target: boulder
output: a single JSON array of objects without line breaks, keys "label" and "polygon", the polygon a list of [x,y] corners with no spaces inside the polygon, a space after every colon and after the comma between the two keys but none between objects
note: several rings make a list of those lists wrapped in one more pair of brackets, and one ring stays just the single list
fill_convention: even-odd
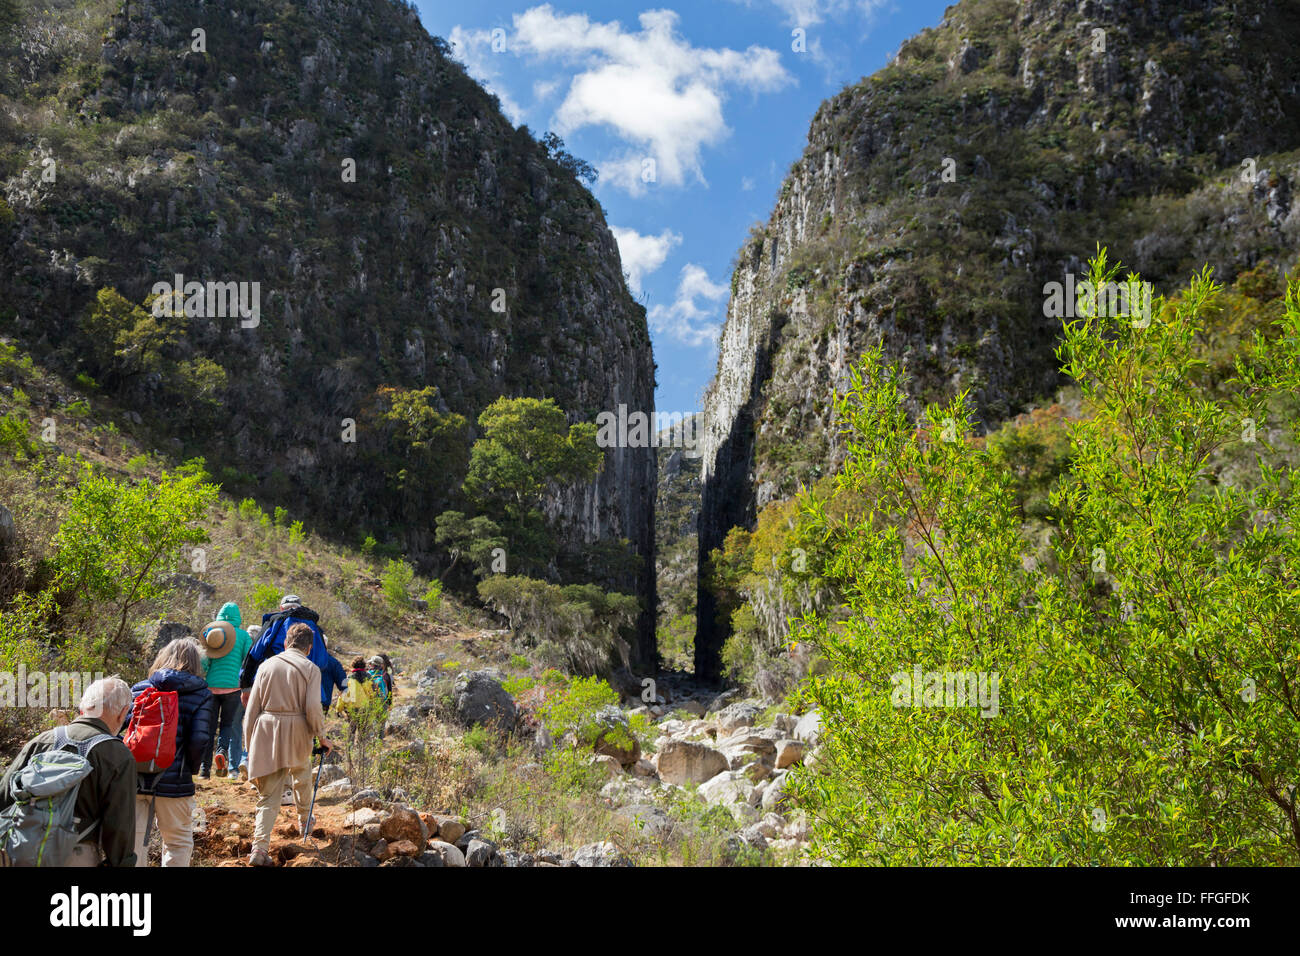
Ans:
[{"label": "boulder", "polygon": [[746,700],[730,704],[717,713],[715,720],[720,735],[731,735],[741,728],[752,727],[764,710],[758,702],[751,700]]},{"label": "boulder", "polygon": [[656,764],[650,760],[643,757],[636,762],[633,768],[635,775],[643,777],[653,777],[657,774]]},{"label": "boulder", "polygon": [[755,849],[762,850],[767,847],[767,836],[764,832],[764,827],[762,822],[747,825],[741,830],[739,834],[741,838],[746,844]]},{"label": "boulder", "polygon": [[686,711],[694,716],[702,718],[706,713],[705,705],[696,700],[690,699],[686,699],[675,704],[675,709]]},{"label": "boulder", "polygon": [[644,834],[657,839],[665,838],[672,832],[674,825],[673,821],[663,809],[649,804],[633,804],[622,808],[615,812],[615,815],[631,821],[635,829]]},{"label": "boulder", "polygon": [[427,828],[417,813],[409,808],[397,808],[381,822],[381,834],[390,844],[399,841],[407,841],[418,847],[423,847],[429,837]]},{"label": "boulder", "polygon": [[373,845],[379,842],[382,836],[381,827],[380,823],[376,822],[372,822],[362,828],[362,840],[365,845]]},{"label": "boulder", "polygon": [[762,793],[761,802],[762,810],[775,810],[788,803],[789,799],[784,790],[788,776],[781,772],[767,786]]},{"label": "boulder", "polygon": [[680,740],[668,740],[657,754],[657,767],[659,776],[664,782],[680,786],[690,783],[702,783],[711,779],[728,769],[728,760],[725,755],[709,746],[696,742]]},{"label": "boulder", "polygon": [[490,725],[506,732],[513,728],[517,714],[515,702],[494,673],[486,670],[462,672],[457,678],[453,687],[454,708],[457,719],[467,726]]},{"label": "boulder", "polygon": [[619,777],[608,781],[601,789],[600,793],[610,806],[620,806],[644,799],[642,791],[626,776],[620,773]]},{"label": "boulder", "polygon": [[17,530],[12,514],[7,507],[0,505],[0,558],[7,558],[12,551],[17,541]]},{"label": "boulder", "polygon": [[437,832],[438,839],[454,845],[466,832],[466,825],[459,818],[445,815],[434,815],[438,825]]},{"label": "boulder", "polygon": [[731,769],[736,769],[757,757],[774,757],[776,750],[776,743],[763,734],[746,727],[740,732],[719,741],[716,748],[728,758]]},{"label": "boulder", "polygon": [[698,792],[710,804],[726,806],[737,804],[752,805],[756,800],[755,790],[743,771],[726,770],[700,785]]},{"label": "boulder", "polygon": [[339,780],[346,779],[346,773],[340,765],[336,764],[326,764],[321,766],[318,772],[318,779],[319,783],[322,787]]},{"label": "boulder", "polygon": [[386,861],[393,856],[393,851],[386,841],[381,839],[370,849],[370,855],[380,862]]},{"label": "boulder", "polygon": [[487,866],[494,852],[492,845],[478,838],[469,841],[465,853],[465,860],[468,867],[482,867]]},{"label": "boulder", "polygon": [[813,710],[801,717],[794,728],[793,738],[815,746],[820,741],[821,717],[819,710]]},{"label": "boulder", "polygon": [[613,757],[607,754],[595,754],[590,759],[590,763],[602,769],[611,777],[621,777],[623,774],[623,768],[621,763]]},{"label": "boulder", "polygon": [[[428,845],[428,851],[421,856],[421,861],[425,866],[466,867],[467,865],[464,855],[455,845],[439,840],[432,840]],[[437,858],[442,862],[435,862],[428,860],[432,856]]]},{"label": "boulder", "polygon": [[776,748],[775,763],[776,769],[783,769],[804,760],[805,744],[799,740],[787,739],[779,742]]},{"label": "boulder", "polygon": [[738,697],[743,692],[738,688],[732,688],[715,695],[704,710],[706,714],[719,711],[725,707],[729,702]]},{"label": "boulder", "polygon": [[382,796],[379,791],[371,788],[367,788],[356,792],[348,801],[349,805],[359,808],[364,807],[368,807],[376,809],[381,809],[386,805]]},{"label": "boulder", "polygon": [[422,852],[421,845],[413,843],[408,840],[400,840],[388,844],[388,849],[396,856],[408,858],[414,858],[420,856]]},{"label": "boulder", "polygon": [[772,727],[780,732],[787,738],[792,736],[798,722],[798,718],[789,714],[779,713],[773,716],[772,723]]},{"label": "boulder", "polygon": [[739,754],[739,763],[731,762],[729,769],[741,771],[751,782],[757,785],[766,780],[773,774],[772,757],[756,757],[751,754]]},{"label": "boulder", "polygon": [[633,865],[630,859],[624,854],[611,842],[607,841],[585,845],[578,848],[573,855],[573,859],[579,867],[620,867]]},{"label": "boulder", "polygon": [[151,657],[174,640],[192,636],[193,632],[190,626],[183,623],[167,621],[159,621],[153,627],[147,637]]},{"label": "boulder", "polygon": [[627,715],[615,705],[608,705],[597,710],[592,718],[599,728],[598,735],[593,744],[593,750],[598,754],[603,754],[614,758],[624,767],[632,767],[641,756],[640,744],[632,733]]},{"label": "boulder", "polygon": [[322,785],[319,789],[317,795],[317,801],[328,802],[349,797],[356,791],[349,778],[344,777],[327,784]]},{"label": "boulder", "polygon": [[387,734],[400,737],[405,736],[412,732],[422,718],[417,707],[408,704],[393,707],[388,716],[385,725],[385,730]]},{"label": "boulder", "polygon": [[376,824],[381,823],[383,816],[380,811],[370,807],[363,807],[354,811],[346,816],[344,822],[344,827],[354,827],[363,828],[370,824]]}]

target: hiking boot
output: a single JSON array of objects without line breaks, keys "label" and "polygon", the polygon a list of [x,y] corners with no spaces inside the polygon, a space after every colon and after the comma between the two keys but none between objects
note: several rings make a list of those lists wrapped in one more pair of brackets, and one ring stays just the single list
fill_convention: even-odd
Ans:
[{"label": "hiking boot", "polygon": [[240,782],[247,783],[249,779],[247,764],[241,764],[238,773]]},{"label": "hiking boot", "polygon": [[250,855],[249,860],[250,865],[258,867],[268,867],[274,865],[267,851],[259,847],[255,847]]},{"label": "hiking boot", "polygon": [[314,816],[307,818],[304,822],[301,818],[298,823],[299,835],[304,836],[309,836],[314,825]]},{"label": "hiking boot", "polygon": [[215,758],[212,770],[213,774],[218,777],[226,777],[228,772],[228,761],[225,755],[218,753]]},{"label": "hiking boot", "polygon": [[207,769],[202,769],[199,774],[200,778],[206,780],[211,779],[211,772]]},{"label": "hiking boot", "polygon": [[282,797],[281,806],[291,806],[295,804],[295,797],[292,789],[286,789]]}]

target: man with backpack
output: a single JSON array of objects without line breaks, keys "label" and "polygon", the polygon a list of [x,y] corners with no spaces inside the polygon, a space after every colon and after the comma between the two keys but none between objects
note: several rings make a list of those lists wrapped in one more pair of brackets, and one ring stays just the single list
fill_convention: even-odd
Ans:
[{"label": "man with backpack", "polygon": [[[243,704],[247,708],[249,695],[259,668],[266,661],[284,651],[286,637],[290,628],[299,623],[303,623],[311,630],[313,637],[309,660],[319,668],[324,676],[330,666],[323,633],[319,626],[319,615],[313,610],[303,605],[298,595],[290,593],[283,596],[278,611],[264,614],[262,622],[262,632],[250,650],[241,670],[240,683]],[[325,683],[322,679],[321,686],[321,702],[323,707],[327,702]]]},{"label": "man with backpack", "polygon": [[[27,743],[0,782],[0,865],[87,867],[91,866],[134,867],[136,760],[117,735],[132,712],[132,696],[126,682],[114,676],[92,683],[84,692],[79,707],[80,716],[70,724],[46,731]],[[60,781],[68,785],[51,793]]]}]

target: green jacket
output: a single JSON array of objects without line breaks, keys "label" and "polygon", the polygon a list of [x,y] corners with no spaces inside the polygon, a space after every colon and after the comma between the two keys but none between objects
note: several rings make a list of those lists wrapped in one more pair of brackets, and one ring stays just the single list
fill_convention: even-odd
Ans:
[{"label": "green jacket", "polygon": [[[93,771],[80,785],[74,811],[83,828],[96,819],[100,824],[87,840],[98,844],[104,853],[104,866],[135,867],[135,833],[136,763],[130,751],[120,739],[103,742],[90,751],[88,759]],[[12,777],[22,769],[34,755],[51,749],[54,742],[54,730],[48,730],[29,741],[5,774],[0,787],[0,810],[13,803],[10,784]],[[80,742],[111,732],[101,719],[82,716],[67,726],[68,740]]]},{"label": "green jacket", "polygon": [[240,684],[239,676],[244,660],[252,646],[252,637],[241,627],[242,621],[240,609],[234,602],[226,602],[217,614],[217,619],[229,622],[236,630],[236,645],[229,653],[215,660],[204,659],[204,676],[210,688],[238,688]]}]

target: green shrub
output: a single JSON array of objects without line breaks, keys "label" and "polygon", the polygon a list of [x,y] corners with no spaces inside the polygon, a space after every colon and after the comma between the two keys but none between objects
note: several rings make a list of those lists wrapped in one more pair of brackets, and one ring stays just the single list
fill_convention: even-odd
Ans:
[{"label": "green shrub", "polygon": [[23,461],[39,455],[39,446],[30,438],[30,426],[25,418],[14,413],[0,415],[0,446],[7,450],[16,460]]},{"label": "green shrub", "polygon": [[159,572],[180,562],[182,547],[208,541],[208,535],[198,523],[217,498],[217,489],[193,476],[163,475],[157,483],[145,478],[133,484],[119,483],[86,467],[72,492],[68,510],[56,534],[54,568],[60,587],[60,602],[76,601],[84,628],[105,639],[104,661],[118,650],[139,614],[165,597],[170,587]]},{"label": "green shrub", "polygon": [[262,584],[255,588],[249,600],[250,620],[252,612],[260,612],[264,609],[268,610],[278,608],[282,592],[272,584]]},{"label": "green shrub", "polygon": [[[848,599],[842,620],[807,615],[799,632],[824,653],[831,668],[806,686],[823,715],[822,752],[815,772],[796,771],[790,791],[814,820],[815,850],[838,862],[1115,865],[1295,864],[1300,858],[1300,831],[1287,796],[1296,789],[1300,718],[1289,701],[1300,674],[1300,610],[1293,593],[1300,571],[1300,492],[1274,463],[1275,453],[1242,424],[1300,385],[1300,281],[1290,287],[1280,334],[1244,343],[1231,379],[1208,378],[1198,350],[1220,289],[1203,273],[1174,299],[1154,303],[1149,326],[1130,316],[1085,315],[1067,323],[1059,356],[1082,393],[1089,417],[1070,423],[1068,463],[1048,496],[1057,521],[1048,562],[1027,561],[1015,479],[997,453],[971,439],[965,395],[926,410],[920,429],[908,416],[898,374],[870,352],[840,406],[852,449],[835,494],[855,495],[872,488],[876,504],[869,516],[830,517],[827,499],[804,495],[809,524],[835,544],[827,569]],[[1213,473],[1227,453],[1258,458],[1247,482],[1225,485]],[[985,676],[976,707],[956,696],[955,673]],[[1101,253],[1092,265],[1093,287],[1116,277]]]},{"label": "green shrub", "polygon": [[557,586],[544,581],[521,576],[493,575],[478,584],[478,593],[485,603],[506,617],[517,636],[538,649],[538,657],[545,660],[550,647],[577,673],[593,674],[607,671],[617,659],[626,666],[629,648],[620,631],[633,625],[639,605],[634,597],[614,592],[605,592],[592,585]]},{"label": "green shrub", "polygon": [[381,577],[383,592],[391,607],[399,610],[408,608],[411,603],[409,588],[414,578],[414,570],[405,560],[395,559],[390,559]]}]

